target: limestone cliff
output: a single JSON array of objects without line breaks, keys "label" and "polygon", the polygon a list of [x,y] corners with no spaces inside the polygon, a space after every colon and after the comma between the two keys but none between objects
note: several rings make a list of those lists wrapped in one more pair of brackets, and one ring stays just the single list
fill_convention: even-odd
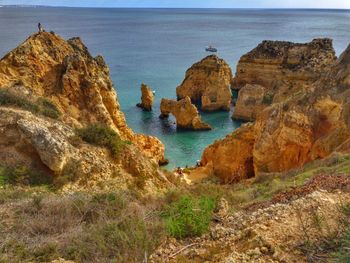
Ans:
[{"label": "limestone cliff", "polygon": [[198,112],[197,108],[191,102],[190,97],[186,97],[179,101],[172,100],[166,99],[162,99],[160,108],[161,112],[160,118],[167,118],[171,114],[175,116],[176,120],[177,128],[183,129],[194,130],[209,130],[211,129],[210,125],[202,121]]},{"label": "limestone cliff", "polygon": [[102,123],[112,128],[125,140],[129,140],[139,147],[145,154],[158,162],[164,160],[164,146],[157,138],[136,134],[127,126],[124,115],[121,111],[109,73],[109,69],[101,56],[93,58],[79,38],[73,38],[67,41],[53,33],[44,32],[31,36],[23,43],[0,60],[0,87],[10,87],[16,83],[24,86],[37,95],[50,99],[59,109],[63,114],[63,121],[73,127],[80,127],[90,123]]},{"label": "limestone cliff", "polygon": [[[336,59],[331,39],[316,39],[311,42],[304,44],[276,41],[264,41],[251,51],[241,57],[237,67],[236,75],[233,82],[232,88],[240,91],[233,116],[234,119],[255,120],[257,116],[257,113],[274,102],[280,102],[297,93],[304,89],[308,89],[310,85],[316,81],[331,68]],[[253,87],[256,87],[255,92]]]},{"label": "limestone cliff", "polygon": [[[292,95],[282,101],[273,103],[262,111],[248,130],[245,126],[240,128],[224,139],[216,142],[205,150],[201,161],[206,165],[213,165],[212,172],[226,180],[229,175],[234,181],[237,173],[241,174],[240,178],[247,178],[251,176],[251,168],[243,168],[245,163],[241,159],[243,154],[246,160],[252,160],[255,174],[270,172],[280,172],[299,167],[312,160],[326,157],[335,151],[349,151],[350,131],[349,113],[350,61],[350,47],[349,47],[335,63],[331,60],[328,72],[307,87]],[[250,142],[253,142],[253,146],[237,152],[237,148],[241,149],[241,145],[247,143],[247,137],[251,138]],[[218,162],[217,152],[222,152],[223,160]]]},{"label": "limestone cliff", "polygon": [[232,73],[230,67],[224,60],[219,58],[215,55],[211,55],[196,63],[190,68],[187,70],[185,78],[181,85],[177,87],[177,95],[178,99],[182,99],[187,96],[191,98],[192,102],[201,105],[201,110],[206,111],[212,111],[221,110],[228,111],[230,110],[231,96],[230,86],[232,81]]},{"label": "limestone cliff", "polygon": [[137,104],[137,106],[141,108],[145,111],[152,111],[152,107],[154,102],[154,95],[151,89],[147,85],[142,83],[141,86],[141,95],[142,93],[141,99],[141,103]]}]

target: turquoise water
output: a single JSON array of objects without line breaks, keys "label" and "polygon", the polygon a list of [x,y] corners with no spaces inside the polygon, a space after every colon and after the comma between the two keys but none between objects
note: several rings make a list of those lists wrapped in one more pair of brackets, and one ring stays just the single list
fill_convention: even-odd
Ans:
[{"label": "turquoise water", "polygon": [[[240,56],[253,48],[264,39],[306,42],[318,37],[330,37],[334,39],[334,45],[338,55],[350,42],[350,12],[338,10],[261,10],[215,9],[107,9],[57,8],[0,8],[0,56],[2,56],[21,42],[31,33],[36,30],[36,24],[40,21],[47,30],[52,30],[66,38],[80,35],[93,55],[102,54],[110,67],[112,78],[117,89],[119,100],[130,127],[137,132],[153,135],[161,139],[166,147],[166,156],[171,162],[170,167],[192,165],[199,159],[204,148],[215,140],[223,137],[238,127],[241,123],[230,120],[231,113],[222,112],[218,113],[202,114],[204,120],[213,126],[214,130],[207,132],[177,132],[171,118],[167,123],[158,120],[161,97],[176,98],[175,88],[182,82],[187,68],[207,55],[204,51],[205,46],[211,44],[219,49],[219,55],[229,63],[234,71]],[[145,82],[156,91],[156,101],[153,112],[146,113],[135,107],[140,98],[140,82]]]}]

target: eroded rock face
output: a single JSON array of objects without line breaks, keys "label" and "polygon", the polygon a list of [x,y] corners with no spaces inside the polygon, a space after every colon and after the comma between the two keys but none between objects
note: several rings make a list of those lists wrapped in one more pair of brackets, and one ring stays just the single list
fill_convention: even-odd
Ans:
[{"label": "eroded rock face", "polygon": [[[245,160],[241,160],[242,155],[252,158],[255,175],[268,172],[282,172],[291,169],[301,167],[307,162],[320,158],[324,158],[336,151],[342,151],[349,152],[350,142],[350,120],[349,116],[350,104],[350,58],[350,46],[337,61],[331,65],[330,70],[317,81],[309,85],[307,89],[303,89],[282,102],[273,102],[258,115],[256,120],[249,129],[240,128],[224,139],[216,142],[205,150],[201,161],[206,165],[211,165],[215,174],[225,179],[230,175],[234,181],[239,170],[238,165],[232,165],[236,162],[244,167]],[[254,138],[252,147],[245,147],[241,151],[241,144],[246,145],[247,137]],[[250,174],[251,168],[245,170],[242,174]],[[221,160],[217,156],[222,156]]]},{"label": "eroded rock face", "polygon": [[206,111],[214,111],[221,110],[228,111],[230,110],[231,96],[232,96],[230,88],[232,79],[232,72],[228,64],[224,60],[219,58],[215,55],[211,55],[199,62],[194,64],[186,73],[185,79],[181,85],[177,89],[177,95],[178,99],[182,99],[187,96],[190,97],[192,102],[201,104],[201,110]]},{"label": "eroded rock face", "polygon": [[199,115],[197,108],[191,102],[190,97],[186,97],[179,101],[172,100],[166,99],[162,99],[160,108],[161,112],[160,118],[167,118],[171,114],[175,116],[176,120],[177,128],[193,130],[209,130],[211,129],[210,125],[202,121]]},{"label": "eroded rock face", "polygon": [[67,41],[53,33],[45,32],[31,36],[23,43],[0,60],[0,87],[9,87],[16,83],[22,84],[39,96],[45,97],[54,102],[62,113],[64,122],[72,126],[79,127],[92,123],[100,122],[114,129],[123,139],[131,141],[141,149],[148,156],[158,162],[164,159],[164,146],[157,138],[149,136],[135,134],[126,124],[124,115],[121,111],[109,73],[109,69],[101,56],[93,57],[79,38],[73,38]]},{"label": "eroded rock face", "polygon": [[152,90],[145,84],[141,84],[141,92],[142,94],[141,99],[141,103],[140,103],[136,105],[146,111],[152,111],[152,107],[154,102],[154,95]]},{"label": "eroded rock face", "polygon": [[260,44],[254,49],[248,53],[242,56],[237,66],[237,71],[233,82],[232,89],[240,90],[238,97],[233,117],[234,119],[253,120],[257,119],[257,114],[272,103],[281,102],[305,90],[309,89],[311,85],[329,71],[336,60],[335,52],[333,48],[331,39],[316,39],[309,43],[301,44],[288,42],[274,41],[265,41]]},{"label": "eroded rock face", "polygon": [[237,67],[237,71],[233,83],[233,89],[238,89],[242,88],[247,84],[258,84],[272,90],[277,84],[277,86],[286,81],[293,82],[298,82],[303,85],[307,82],[313,82],[319,79],[321,75],[330,69],[336,59],[335,52],[332,45],[332,39],[315,39],[309,43],[303,44],[280,41],[264,41],[251,51],[241,57]]},{"label": "eroded rock face", "polygon": [[238,98],[236,104],[234,108],[233,119],[249,121],[254,121],[256,118],[262,111],[271,102],[267,101],[269,99],[266,94],[266,90],[263,86],[257,85],[253,85],[247,84],[241,89],[238,94]]},{"label": "eroded rock face", "polygon": [[250,123],[243,125],[232,134],[228,135],[222,140],[216,142],[205,149],[201,161],[201,165],[210,167],[212,175],[218,176],[226,183],[232,183],[255,176],[254,175],[253,155],[252,153],[255,141],[254,125]]},{"label": "eroded rock face", "polygon": [[88,189],[99,190],[101,186],[105,189],[126,189],[136,181],[140,181],[144,182],[141,191],[151,192],[157,190],[167,187],[169,183],[164,174],[158,168],[153,161],[148,158],[135,146],[126,144],[117,156],[112,156],[110,152],[104,148],[85,143],[77,139],[73,128],[63,122],[38,115],[37,116],[27,111],[20,109],[9,107],[0,107],[0,129],[1,133],[0,146],[0,165],[5,166],[25,166],[37,171],[50,175],[58,180],[66,175],[73,179],[66,182],[64,190]]}]

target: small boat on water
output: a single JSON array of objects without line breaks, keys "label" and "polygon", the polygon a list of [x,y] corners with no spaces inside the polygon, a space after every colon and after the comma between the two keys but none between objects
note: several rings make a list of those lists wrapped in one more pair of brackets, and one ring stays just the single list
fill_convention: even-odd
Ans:
[{"label": "small boat on water", "polygon": [[207,47],[205,50],[208,52],[217,52],[217,49],[211,46]]}]

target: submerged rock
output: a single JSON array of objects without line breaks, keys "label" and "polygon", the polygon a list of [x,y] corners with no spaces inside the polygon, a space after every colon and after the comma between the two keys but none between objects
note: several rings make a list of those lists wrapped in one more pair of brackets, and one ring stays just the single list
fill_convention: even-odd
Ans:
[{"label": "submerged rock", "polygon": [[147,85],[142,83],[141,86],[141,92],[142,94],[141,99],[141,103],[139,103],[136,105],[146,111],[152,111],[152,107],[154,102],[154,95],[152,90]]},{"label": "submerged rock", "polygon": [[190,98],[187,97],[179,101],[172,100],[166,99],[162,99],[160,108],[161,112],[160,118],[167,118],[171,114],[175,116],[176,120],[177,128],[192,130],[211,130],[210,125],[202,121],[199,115],[197,108],[191,102]]},{"label": "submerged rock", "polygon": [[199,62],[194,64],[186,73],[185,79],[180,86],[178,86],[176,90],[178,99],[182,99],[188,96],[191,100],[193,102],[201,105],[201,110],[206,111],[215,111],[219,110],[228,111],[230,110],[231,98],[232,94],[231,93],[230,87],[232,80],[232,72],[228,64],[224,60],[219,58],[215,55],[210,55]]}]

